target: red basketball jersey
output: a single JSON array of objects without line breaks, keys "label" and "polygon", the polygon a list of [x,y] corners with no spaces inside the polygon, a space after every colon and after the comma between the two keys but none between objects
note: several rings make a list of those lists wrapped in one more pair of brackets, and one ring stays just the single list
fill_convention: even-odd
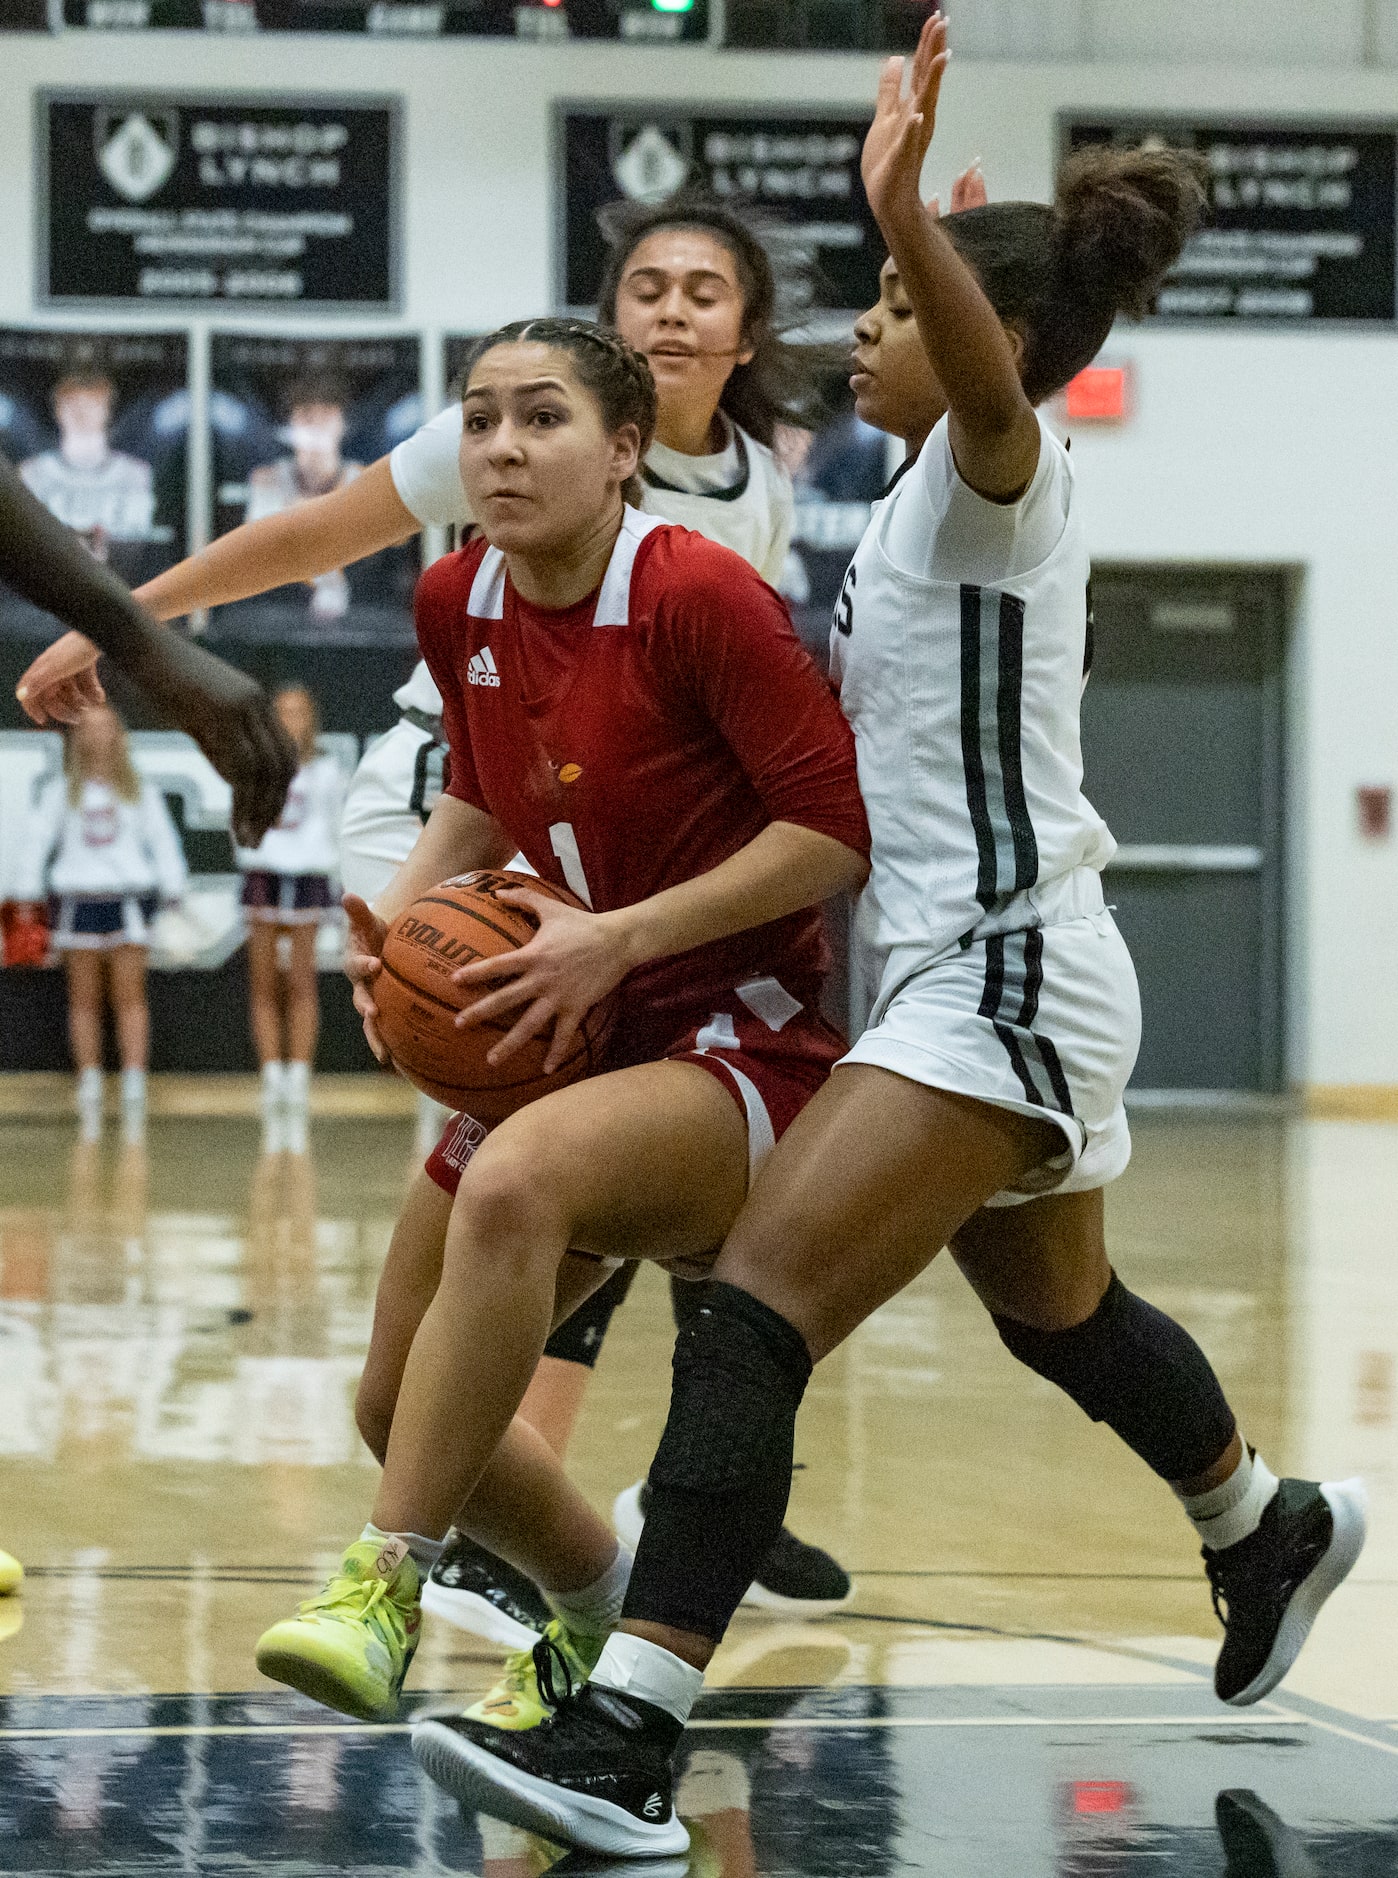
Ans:
[{"label": "red basketball jersey", "polygon": [[[443,697],[452,794],[496,818],[541,876],[570,888],[599,913],[631,905],[716,867],[777,819],[812,828],[867,855],[870,835],[857,785],[853,739],[832,694],[794,634],[782,601],[739,556],[699,535],[629,509],[601,589],[574,607],[554,611],[528,605],[515,592],[501,553],[479,540],[433,565],[418,584],[416,618],[420,648]],[[653,1019],[713,1008],[754,977],[775,977],[802,1003],[815,1004],[827,959],[820,911],[811,909],[642,968],[625,983],[624,1010]]]}]

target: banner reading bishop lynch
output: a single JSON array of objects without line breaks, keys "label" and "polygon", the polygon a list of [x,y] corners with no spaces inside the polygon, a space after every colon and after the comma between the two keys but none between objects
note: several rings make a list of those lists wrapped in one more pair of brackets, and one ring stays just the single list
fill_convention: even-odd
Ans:
[{"label": "banner reading bishop lynch", "polygon": [[38,299],[49,306],[82,307],[145,304],[276,306],[318,311],[387,312],[398,308],[398,112],[393,100],[206,96],[179,94],[44,92],[37,97]]}]

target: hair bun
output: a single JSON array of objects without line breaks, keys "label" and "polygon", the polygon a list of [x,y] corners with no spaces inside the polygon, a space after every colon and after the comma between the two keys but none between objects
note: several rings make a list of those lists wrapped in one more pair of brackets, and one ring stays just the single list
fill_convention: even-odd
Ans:
[{"label": "hair bun", "polygon": [[1055,207],[1060,262],[1075,288],[1106,301],[1113,310],[1139,317],[1147,311],[1163,279],[1203,217],[1207,204],[1205,162],[1197,153],[1164,146],[1125,148],[1094,144],[1076,152],[1063,164],[1058,177]]}]

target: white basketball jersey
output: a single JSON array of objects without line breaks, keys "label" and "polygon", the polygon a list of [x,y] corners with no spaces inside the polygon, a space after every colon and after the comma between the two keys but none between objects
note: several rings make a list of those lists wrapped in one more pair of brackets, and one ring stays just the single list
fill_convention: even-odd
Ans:
[{"label": "white basketball jersey", "polygon": [[[926,482],[914,470],[878,506],[846,577],[832,628],[832,667],[857,744],[858,773],[873,835],[872,873],[861,910],[862,931],[881,950],[906,946],[930,956],[972,937],[1039,924],[1034,892],[1082,867],[1101,870],[1116,848],[1106,825],[1083,795],[1079,708],[1088,661],[1088,551],[1071,496],[1058,542],[1039,564],[991,586],[914,575],[893,562],[885,545],[898,504],[923,504],[900,519],[919,521],[928,537],[927,566],[933,565],[938,514],[928,504]],[[1063,446],[1045,429],[1042,449],[1059,453],[1046,469],[1072,479]],[[944,422],[924,448],[945,450]]]}]

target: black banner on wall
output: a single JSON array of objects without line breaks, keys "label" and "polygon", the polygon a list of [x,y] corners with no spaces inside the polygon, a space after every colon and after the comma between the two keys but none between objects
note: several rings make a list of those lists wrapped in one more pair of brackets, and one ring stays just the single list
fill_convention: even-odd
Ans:
[{"label": "black banner on wall", "polygon": [[[138,587],[182,558],[186,551],[186,470],[190,407],[186,335],[180,333],[70,332],[0,329],[0,446],[33,494],[129,585]],[[0,585],[0,623],[5,630],[53,636],[53,620]]]},{"label": "black banner on wall", "polygon": [[[211,535],[294,508],[316,496],[345,487],[420,425],[420,341],[414,336],[337,340],[216,332],[210,337]],[[419,541],[415,538],[297,587],[284,587],[216,610],[211,629],[214,638],[388,646],[412,642],[412,593],[421,565]]]},{"label": "black banner on wall", "polygon": [[38,296],[44,304],[70,306],[165,303],[276,306],[310,310],[392,311],[398,305],[397,105],[391,100],[257,98],[116,92],[104,94],[41,93],[37,99]]},{"label": "black banner on wall", "polygon": [[1222,119],[1070,119],[1062,122],[1062,141],[1068,151],[1094,144],[1132,145],[1155,140],[1199,151],[1207,163],[1210,215],[1163,284],[1153,316],[1178,322],[1234,320],[1296,323],[1330,321],[1394,322],[1398,289],[1395,273],[1395,217],[1398,212],[1398,134],[1390,129],[1319,124],[1263,124]]},{"label": "black banner on wall", "polygon": [[[751,205],[794,264],[811,269],[811,289],[805,305],[783,309],[797,315],[808,312],[817,332],[827,324],[844,332],[850,313],[864,310],[878,299],[878,275],[886,251],[863,190],[858,164],[869,117],[864,113],[788,115],[775,111],[678,113],[665,106],[599,107],[560,105],[556,133],[556,181],[559,227],[557,298],[580,312],[596,305],[605,259],[605,242],[597,220],[599,210],[618,199],[661,200],[690,180],[738,206]],[[821,322],[822,313],[841,317]]]},{"label": "black banner on wall", "polygon": [[[358,33],[390,37],[493,36],[549,45],[583,39],[608,39],[654,46],[708,40],[709,0],[62,0],[63,21],[70,27],[103,30],[183,29],[234,32],[280,31]],[[0,0],[0,25],[4,7],[24,5],[42,16],[48,0]]]},{"label": "black banner on wall", "polygon": [[922,27],[933,10],[932,0],[727,0],[725,11],[725,42],[729,47],[845,51],[909,51],[915,48]]}]

